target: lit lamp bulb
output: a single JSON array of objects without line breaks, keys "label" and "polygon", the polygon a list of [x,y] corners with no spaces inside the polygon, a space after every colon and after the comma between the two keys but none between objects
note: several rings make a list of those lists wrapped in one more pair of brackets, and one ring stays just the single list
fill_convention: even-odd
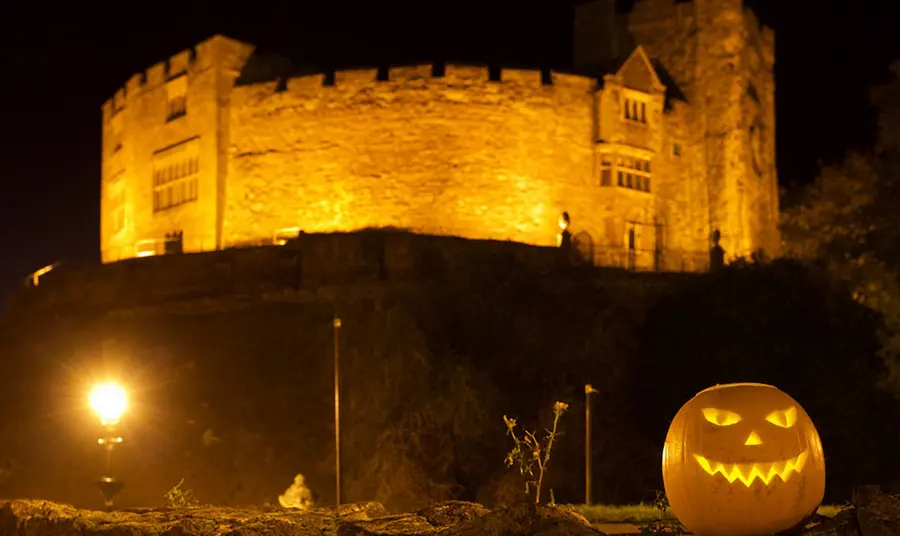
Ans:
[{"label": "lit lamp bulb", "polygon": [[89,398],[89,402],[91,407],[98,415],[101,419],[103,425],[114,425],[118,423],[121,416],[127,408],[127,397],[124,389],[116,383],[110,382],[96,386],[91,392]]}]

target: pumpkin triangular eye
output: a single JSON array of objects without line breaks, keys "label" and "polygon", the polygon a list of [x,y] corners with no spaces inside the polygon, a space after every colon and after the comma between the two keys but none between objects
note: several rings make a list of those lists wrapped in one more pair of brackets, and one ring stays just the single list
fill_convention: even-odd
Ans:
[{"label": "pumpkin triangular eye", "polygon": [[783,428],[790,428],[795,425],[797,418],[797,410],[794,406],[786,410],[778,410],[771,413],[766,417],[766,420],[773,425]]},{"label": "pumpkin triangular eye", "polygon": [[734,425],[741,421],[741,416],[736,413],[726,410],[714,408],[703,408],[702,411],[705,419],[712,424],[722,427]]}]

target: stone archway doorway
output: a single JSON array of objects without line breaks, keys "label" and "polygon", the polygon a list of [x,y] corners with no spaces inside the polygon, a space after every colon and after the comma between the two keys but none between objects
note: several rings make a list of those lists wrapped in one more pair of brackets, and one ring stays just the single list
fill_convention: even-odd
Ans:
[{"label": "stone archway doorway", "polygon": [[586,231],[581,231],[574,236],[573,241],[573,248],[576,254],[575,257],[578,264],[583,265],[594,265],[594,243],[590,234]]}]

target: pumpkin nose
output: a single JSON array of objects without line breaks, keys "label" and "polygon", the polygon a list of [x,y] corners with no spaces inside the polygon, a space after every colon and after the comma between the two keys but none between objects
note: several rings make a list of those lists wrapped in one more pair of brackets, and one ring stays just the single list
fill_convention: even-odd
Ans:
[{"label": "pumpkin nose", "polygon": [[751,433],[748,437],[745,442],[745,446],[750,446],[761,445],[762,441],[758,435],[755,431],[751,431]]}]

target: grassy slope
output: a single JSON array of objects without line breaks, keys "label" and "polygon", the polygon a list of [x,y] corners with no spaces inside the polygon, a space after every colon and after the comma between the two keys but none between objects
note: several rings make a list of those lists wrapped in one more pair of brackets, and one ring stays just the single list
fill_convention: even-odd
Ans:
[{"label": "grassy slope", "polygon": [[[612,505],[569,505],[572,509],[583,515],[593,523],[648,523],[659,519],[659,511],[650,504],[642,504],[616,506]],[[831,517],[844,507],[832,505],[824,505],[819,508],[818,514]],[[665,517],[672,518],[671,510],[667,510]]]}]

